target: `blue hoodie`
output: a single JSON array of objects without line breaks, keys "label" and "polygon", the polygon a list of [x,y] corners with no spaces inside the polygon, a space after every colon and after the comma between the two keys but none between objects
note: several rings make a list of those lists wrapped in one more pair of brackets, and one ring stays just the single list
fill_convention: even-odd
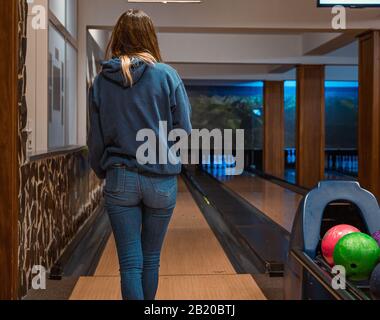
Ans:
[{"label": "blue hoodie", "polygon": [[[96,78],[90,90],[89,98],[90,110],[90,130],[88,140],[91,166],[99,178],[104,179],[108,168],[116,164],[122,164],[132,169],[136,169],[140,172],[161,175],[178,175],[181,170],[181,164],[140,164],[136,159],[137,150],[144,142],[136,141],[137,132],[142,129],[152,129],[158,138],[160,121],[167,121],[168,132],[174,129],[184,129],[188,135],[192,129],[190,118],[191,114],[191,106],[183,83],[177,72],[171,67],[160,62],[154,65],[148,65],[138,59],[132,59],[131,71],[133,80],[132,88],[122,73],[120,60],[116,58],[103,63],[102,71]],[[173,143],[168,143],[167,148],[169,149]]]}]

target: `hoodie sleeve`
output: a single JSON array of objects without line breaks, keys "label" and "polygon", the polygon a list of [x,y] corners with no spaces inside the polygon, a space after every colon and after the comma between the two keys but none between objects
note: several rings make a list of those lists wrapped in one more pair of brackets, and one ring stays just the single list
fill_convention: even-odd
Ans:
[{"label": "hoodie sleeve", "polygon": [[184,85],[182,81],[176,88],[172,103],[173,125],[174,129],[183,129],[190,135],[192,130],[191,117],[192,110],[190,102]]},{"label": "hoodie sleeve", "polygon": [[[89,92],[89,102],[90,124],[90,128],[88,138],[89,156],[90,160],[90,164],[92,168],[96,174],[100,179],[105,179],[106,173],[101,167],[100,162],[105,150],[104,141],[103,135],[100,122],[99,106],[95,97],[95,90],[93,85]],[[93,84],[95,85],[96,80]]]}]

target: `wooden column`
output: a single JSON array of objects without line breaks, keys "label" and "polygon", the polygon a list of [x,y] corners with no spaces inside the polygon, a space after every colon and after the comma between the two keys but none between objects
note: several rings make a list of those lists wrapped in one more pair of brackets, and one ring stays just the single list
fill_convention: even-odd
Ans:
[{"label": "wooden column", "polygon": [[320,181],[324,179],[325,127],[325,97],[324,93],[325,69],[323,65],[301,65],[297,67],[297,131],[296,138],[297,160],[296,166],[297,174],[297,183],[302,186],[308,188],[312,188]]},{"label": "wooden column", "polygon": [[371,31],[359,37],[359,133],[359,180],[362,187],[369,190],[377,196],[380,201],[380,31]]},{"label": "wooden column", "polygon": [[0,43],[2,44],[0,52],[0,98],[1,102],[0,113],[0,148],[1,152],[0,171],[0,300],[5,299],[17,299],[18,259],[17,253],[18,247],[17,225],[18,221],[18,160],[17,156],[18,136],[18,94],[17,90],[18,76],[17,62],[18,58],[18,1],[14,0],[2,0],[0,3]]},{"label": "wooden column", "polygon": [[265,173],[281,178],[284,178],[285,161],[284,148],[284,85],[283,81],[266,81],[264,88],[264,149],[263,160]]}]

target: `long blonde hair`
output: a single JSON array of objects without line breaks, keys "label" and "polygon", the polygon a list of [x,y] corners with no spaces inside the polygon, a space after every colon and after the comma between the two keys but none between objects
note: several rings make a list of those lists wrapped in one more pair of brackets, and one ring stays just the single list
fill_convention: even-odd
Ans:
[{"label": "long blonde hair", "polygon": [[151,64],[152,65],[158,62],[162,62],[161,54],[158,43],[157,36],[152,20],[144,11],[131,9],[120,16],[112,33],[111,38],[107,47],[106,56],[107,59],[114,57],[120,58],[122,66],[122,71],[124,76],[131,86],[133,85],[133,81],[131,72],[132,58],[138,58],[147,64]]}]

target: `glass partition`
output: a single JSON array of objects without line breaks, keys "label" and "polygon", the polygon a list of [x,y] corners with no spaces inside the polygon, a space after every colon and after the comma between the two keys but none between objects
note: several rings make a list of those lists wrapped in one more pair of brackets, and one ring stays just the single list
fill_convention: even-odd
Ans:
[{"label": "glass partition", "polygon": [[325,94],[326,112],[325,116],[326,122],[326,157],[325,161],[327,178],[346,178],[358,176],[358,154],[357,150],[358,146],[358,82],[354,81],[326,81]]},{"label": "glass partition", "polygon": [[[234,129],[245,129],[245,165],[257,168],[261,170],[262,166],[263,130],[263,82],[258,81],[247,83],[233,83],[226,85],[212,85],[204,86],[191,84],[186,86],[193,109],[192,120],[194,129]],[[215,166],[223,166],[223,160],[215,159]],[[211,166],[214,161],[211,158]]]}]

